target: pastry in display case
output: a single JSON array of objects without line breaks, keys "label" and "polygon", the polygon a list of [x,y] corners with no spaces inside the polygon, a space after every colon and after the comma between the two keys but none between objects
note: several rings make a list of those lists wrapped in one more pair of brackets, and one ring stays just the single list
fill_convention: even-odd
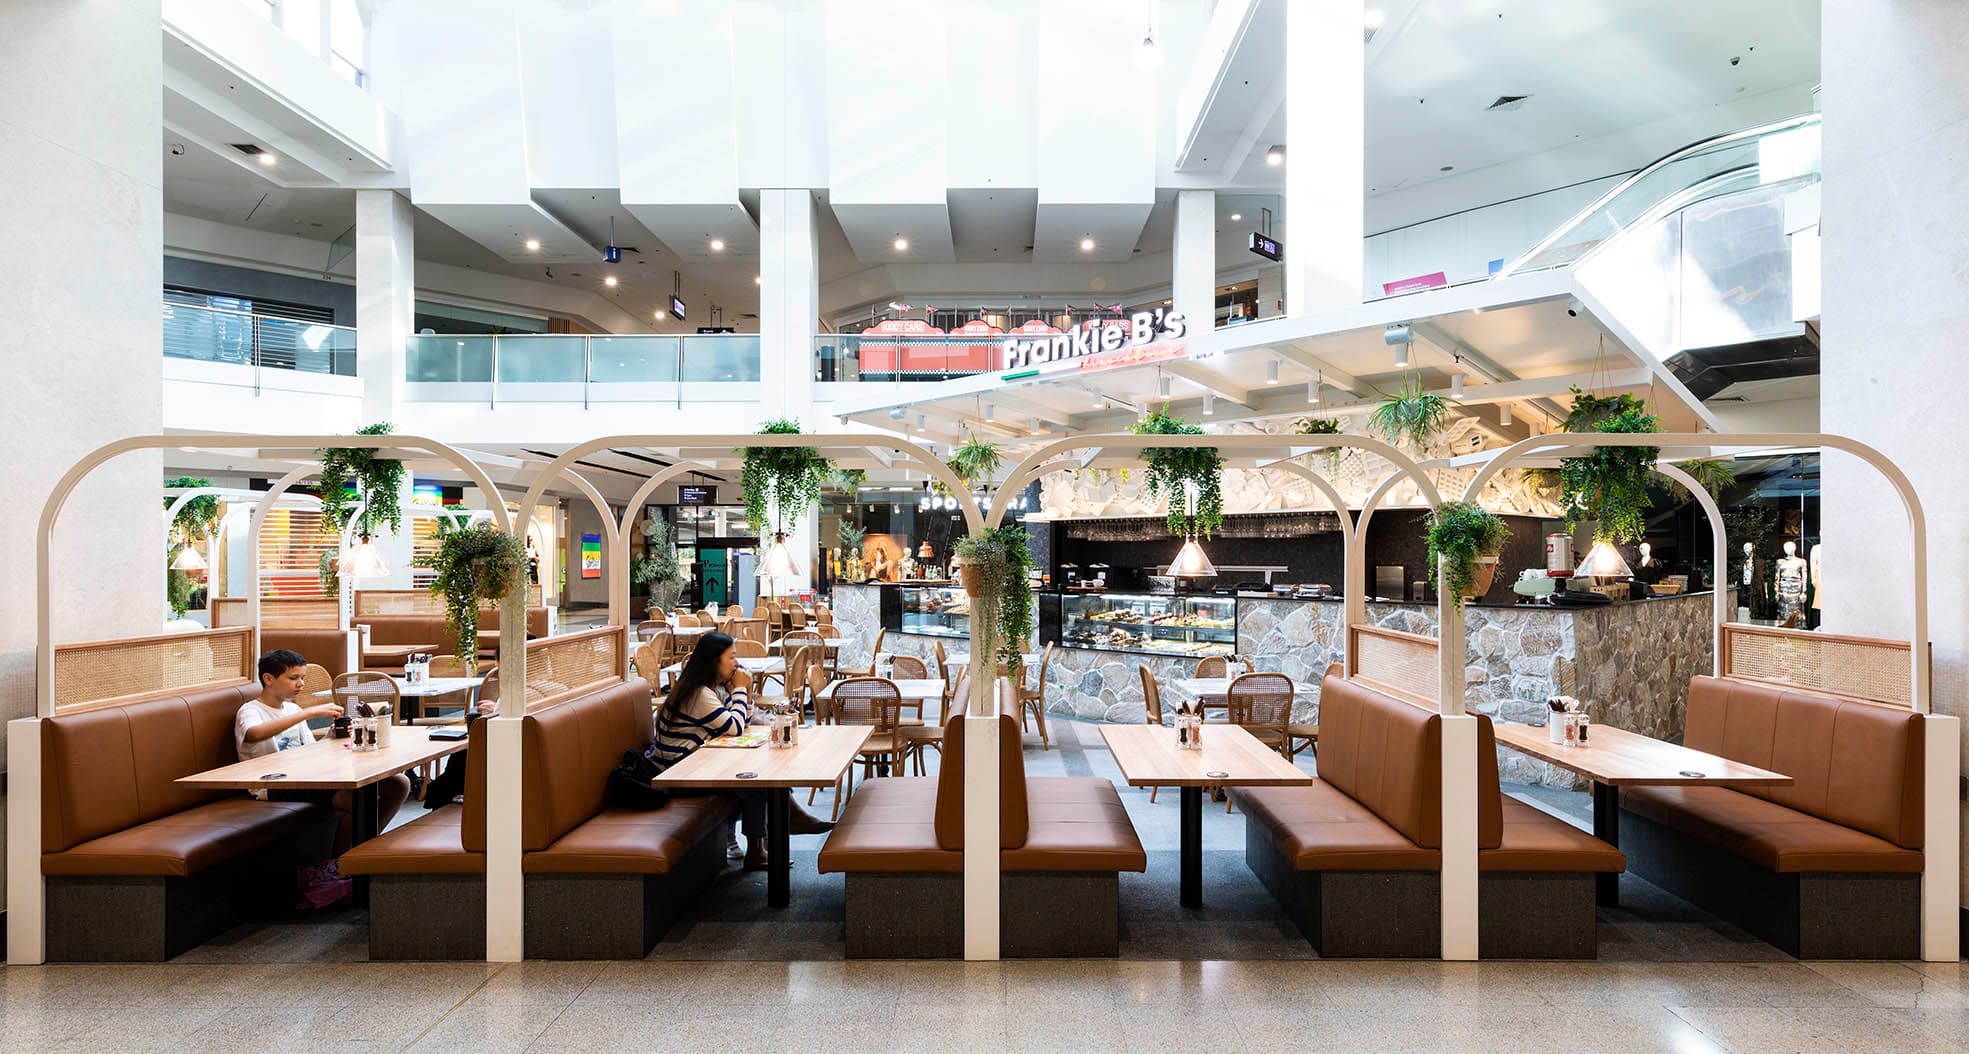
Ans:
[{"label": "pastry in display case", "polygon": [[1236,600],[1226,597],[1104,593],[1087,595],[1069,595],[1063,598],[1061,644],[1074,647],[1192,656],[1231,655],[1236,649]]},{"label": "pastry in display case", "polygon": [[901,588],[901,632],[919,635],[968,638],[970,630],[969,617],[970,599],[960,586],[923,586]]}]

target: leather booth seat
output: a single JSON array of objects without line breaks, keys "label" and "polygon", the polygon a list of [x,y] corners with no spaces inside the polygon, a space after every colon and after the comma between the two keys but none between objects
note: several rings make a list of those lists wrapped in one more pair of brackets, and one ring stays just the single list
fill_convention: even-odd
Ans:
[{"label": "leather booth seat", "polygon": [[[455,636],[443,614],[403,614],[399,615],[360,615],[351,620],[351,627],[370,626],[370,645],[378,647],[409,645],[434,645],[433,654],[449,655],[455,652]],[[527,608],[527,637],[537,639],[548,635],[548,609],[542,605]],[[479,631],[493,631],[501,628],[500,608],[496,606],[480,612],[478,622]],[[365,654],[362,668],[390,672],[401,672],[401,662],[396,659],[373,661]],[[496,659],[497,647],[480,649],[480,658],[490,660]]]},{"label": "leather booth seat", "polygon": [[352,847],[339,858],[339,870],[346,876],[396,875],[481,875],[485,873],[486,834],[485,811],[486,725],[483,720],[471,722],[466,751],[467,770],[463,804],[448,804]]},{"label": "leather booth seat", "polygon": [[332,678],[351,671],[348,658],[348,633],[334,629],[281,628],[263,626],[260,633],[261,655],[276,649],[286,649],[299,653],[309,662],[322,666]]}]

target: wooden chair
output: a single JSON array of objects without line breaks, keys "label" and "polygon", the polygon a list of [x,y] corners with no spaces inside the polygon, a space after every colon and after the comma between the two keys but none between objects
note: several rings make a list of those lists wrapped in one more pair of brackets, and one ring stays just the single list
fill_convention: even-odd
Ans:
[{"label": "wooden chair", "polygon": [[315,698],[322,693],[332,693],[334,678],[324,666],[309,662],[304,669],[304,678],[303,697],[310,701],[309,706],[321,700]]},{"label": "wooden chair", "polygon": [[1020,713],[1021,730],[1025,728],[1027,711],[1032,713],[1042,739],[1042,750],[1050,750],[1050,741],[1046,719],[1045,695],[1047,675],[1055,646],[1049,643],[1043,654],[1035,688],[1028,689],[1022,684],[1015,685],[1016,699]]},{"label": "wooden chair", "polygon": [[765,601],[762,600],[755,603],[755,606],[751,613],[750,617],[758,619],[767,619],[771,617],[771,612]]},{"label": "wooden chair", "polygon": [[935,722],[902,726],[898,731],[902,746],[898,761],[899,770],[913,761],[915,775],[927,775],[923,755],[924,749],[936,749],[941,760],[944,738],[945,724],[951,714],[953,702],[961,710],[970,690],[969,674],[967,670],[959,675],[954,689],[947,687]]},{"label": "wooden chair", "polygon": [[735,640],[749,640],[764,646],[770,638],[768,620],[761,618],[733,619],[727,631]]},{"label": "wooden chair", "polygon": [[785,609],[786,624],[785,628],[788,633],[803,629],[807,623],[805,612],[798,605],[788,605]]},{"label": "wooden chair", "polygon": [[345,713],[351,713],[355,704],[366,703],[373,707],[382,704],[389,705],[393,722],[400,723],[402,719],[402,703],[398,687],[389,675],[373,671],[357,671],[342,674],[333,679],[331,689],[335,703],[341,706]]},{"label": "wooden chair", "polygon": [[[831,711],[833,723],[843,725],[871,725],[874,729],[858,753],[863,765],[865,779],[876,775],[901,774],[896,764],[900,747],[899,727],[902,696],[894,682],[888,679],[868,677],[844,680],[833,685]],[[847,794],[853,794],[852,765],[847,774]],[[837,808],[843,797],[837,793]]]},{"label": "wooden chair", "polygon": [[930,679],[927,663],[915,656],[897,655],[891,657],[891,679],[898,681],[909,680],[926,680]]},{"label": "wooden chair", "polygon": [[661,671],[667,664],[665,655],[658,652],[652,643],[646,642],[637,647],[632,656],[632,662],[638,676],[645,680],[650,689],[653,701],[662,694]]},{"label": "wooden chair", "polygon": [[1318,734],[1317,725],[1295,724],[1291,721],[1295,690],[1291,679],[1284,674],[1255,672],[1241,675],[1232,682],[1228,689],[1229,721],[1241,726],[1266,745],[1278,750],[1289,761],[1294,760],[1297,752],[1316,742]]},{"label": "wooden chair", "polygon": [[497,666],[491,666],[484,671],[484,679],[478,691],[476,709],[483,708],[486,703],[492,703],[496,711],[500,698],[499,671]]},{"label": "wooden chair", "polygon": [[806,629],[792,631],[784,635],[780,640],[781,651],[785,653],[797,648],[811,647],[817,649],[824,648],[823,640],[819,634]]},{"label": "wooden chair", "polygon": [[785,657],[785,671],[782,678],[788,703],[798,704],[797,713],[804,713],[809,700],[808,694],[809,671],[820,659],[819,648],[809,646],[784,648],[782,653]]},{"label": "wooden chair", "polygon": [[[1163,724],[1163,716],[1159,685],[1148,665],[1144,663],[1138,665],[1138,671],[1142,685],[1144,697],[1146,719],[1147,723],[1159,726]],[[1150,802],[1154,804],[1159,788],[1152,786]]]},{"label": "wooden chair", "polygon": [[693,615],[686,613],[680,613],[675,616],[674,624],[675,628],[701,628],[703,624]]},{"label": "wooden chair", "polygon": [[678,638],[665,627],[656,633],[645,642],[654,652],[661,665],[668,665],[679,660],[677,648]]},{"label": "wooden chair", "polygon": [[817,621],[832,621],[831,616],[831,606],[824,602],[817,602],[814,609]]},{"label": "wooden chair", "polygon": [[1221,679],[1228,676],[1228,659],[1221,656],[1211,656],[1200,659],[1197,666],[1195,675],[1196,679]]},{"label": "wooden chair", "polygon": [[666,633],[670,630],[667,620],[647,619],[638,622],[635,628],[636,640],[640,642],[650,641],[658,632]]},{"label": "wooden chair", "polygon": [[869,664],[867,668],[845,668],[837,669],[836,674],[840,677],[866,677],[873,676],[874,667],[877,659],[881,656],[886,637],[886,629],[878,630],[878,636],[870,653]]}]

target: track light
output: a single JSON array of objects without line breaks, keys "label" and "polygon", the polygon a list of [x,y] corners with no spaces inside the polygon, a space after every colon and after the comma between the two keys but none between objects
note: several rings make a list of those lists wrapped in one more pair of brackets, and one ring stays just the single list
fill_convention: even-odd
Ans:
[{"label": "track light", "polygon": [[1105,409],[1105,400],[1102,394],[1096,390],[1090,390],[1090,404],[1092,409],[1098,410]]},{"label": "track light", "polygon": [[1512,409],[1509,403],[1500,404],[1500,421],[1503,426],[1511,426],[1514,422],[1514,418]]},{"label": "track light", "polygon": [[1166,399],[1171,396],[1172,386],[1171,378],[1166,375],[1158,374],[1158,393],[1160,398]]},{"label": "track light", "polygon": [[1320,382],[1317,378],[1307,383],[1307,403],[1314,406],[1320,402]]},{"label": "track light", "polygon": [[1457,400],[1463,400],[1465,393],[1465,376],[1459,373],[1452,376],[1451,385],[1451,398]]},{"label": "track light", "polygon": [[1204,394],[1202,414],[1205,416],[1210,416],[1214,415],[1214,393],[1207,391]]},{"label": "track light", "polygon": [[1409,344],[1405,342],[1396,346],[1395,355],[1395,366],[1402,368],[1409,367],[1410,359]]},{"label": "track light", "polygon": [[983,406],[982,417],[985,422],[990,423],[995,420],[995,404],[986,404]]},{"label": "track light", "polygon": [[1279,377],[1279,361],[1275,359],[1268,361],[1266,371],[1266,383],[1269,385],[1274,385],[1278,383]]},{"label": "track light", "polygon": [[1567,316],[1576,318],[1585,313],[1585,306],[1575,297],[1569,299],[1566,308]]}]

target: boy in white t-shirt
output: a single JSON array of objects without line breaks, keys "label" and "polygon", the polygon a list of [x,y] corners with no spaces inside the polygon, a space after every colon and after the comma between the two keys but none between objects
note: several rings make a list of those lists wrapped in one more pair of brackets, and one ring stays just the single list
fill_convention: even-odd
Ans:
[{"label": "boy in white t-shirt", "polygon": [[[305,686],[306,658],[288,649],[275,649],[258,660],[261,695],[240,705],[235,721],[235,745],[241,761],[316,742],[307,721],[342,716],[342,708],[333,702],[301,707],[297,701]],[[333,851],[338,856],[350,846],[353,796],[345,791],[296,791],[274,791],[268,796],[274,800],[317,801],[332,805],[340,815]],[[410,790],[409,778],[400,773],[378,784],[378,832],[384,829],[406,800]]]}]

